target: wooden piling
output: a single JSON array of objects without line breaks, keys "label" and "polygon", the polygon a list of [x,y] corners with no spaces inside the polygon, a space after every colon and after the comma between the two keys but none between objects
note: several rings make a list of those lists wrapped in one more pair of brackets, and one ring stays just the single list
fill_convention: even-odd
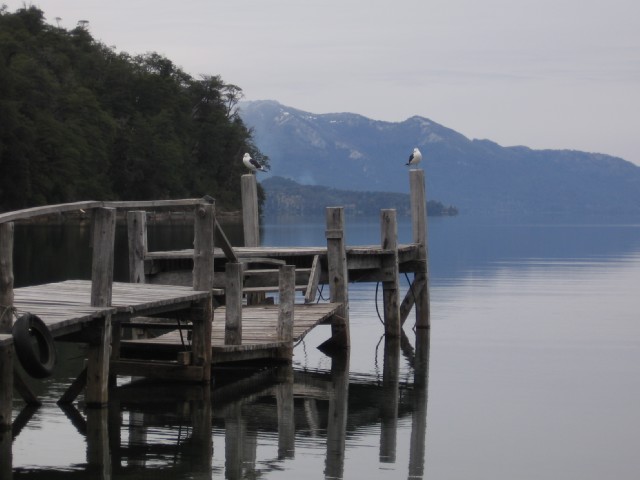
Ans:
[{"label": "wooden piling", "polygon": [[430,309],[429,288],[427,226],[426,196],[424,170],[419,169],[412,169],[410,172],[410,196],[413,238],[413,242],[420,245],[419,254],[419,261],[420,265],[414,276],[414,285],[425,285],[418,291],[413,291],[417,298],[415,302],[416,312],[416,328],[430,328]]},{"label": "wooden piling", "polygon": [[295,265],[283,265],[279,267],[279,304],[277,330],[277,336],[279,341],[292,342],[293,338],[294,305],[295,303]]},{"label": "wooden piling", "polygon": [[144,259],[148,251],[146,219],[146,212],[142,211],[128,211],[127,216],[128,246],[129,252],[129,282],[134,283],[145,283]]},{"label": "wooden piling", "polygon": [[[243,223],[244,247],[256,247],[260,246],[259,218],[259,212],[256,175],[252,174],[246,174],[241,176],[241,191],[242,201]],[[247,305],[253,305],[261,303],[265,297],[264,293],[259,292],[257,293],[251,293],[247,294]]]},{"label": "wooden piling", "polygon": [[[11,341],[2,342],[3,335],[0,335],[0,432],[4,430],[9,430],[12,425],[13,380],[14,354],[13,346]],[[8,339],[8,334],[3,336]]]},{"label": "wooden piling", "polygon": [[381,211],[381,246],[385,251],[382,261],[382,265],[383,269],[388,271],[392,279],[382,282],[383,290],[385,335],[392,337],[400,337],[400,331],[401,327],[399,303],[399,270],[398,255],[397,222],[396,213],[395,209],[386,209]]},{"label": "wooden piling", "polygon": [[[214,244],[215,206],[211,204],[206,204],[196,207],[194,229],[193,276],[193,288],[197,291],[212,291],[214,277]],[[211,371],[211,334],[213,315],[212,301],[210,297],[200,302],[199,306],[192,309],[193,332],[192,340],[193,360],[194,364],[203,367],[202,382],[210,383]]]},{"label": "wooden piling", "polygon": [[242,302],[243,294],[242,290],[243,286],[243,267],[241,263],[227,262],[226,264],[225,303],[225,345],[240,345],[242,342]]},{"label": "wooden piling", "polygon": [[14,284],[13,261],[14,226],[13,222],[9,222],[0,224],[0,334],[5,333],[11,333],[13,317],[13,307],[14,295],[13,288]]},{"label": "wooden piling", "polygon": [[346,432],[348,412],[349,368],[349,359],[348,352],[340,352],[332,357],[331,376],[331,393],[329,400],[328,420],[326,437],[325,478],[343,479],[344,470],[346,439]]},{"label": "wooden piling", "polygon": [[343,304],[332,320],[332,344],[339,347],[349,348],[350,344],[348,296],[348,273],[344,232],[344,209],[340,207],[327,207],[326,212],[326,229],[328,274],[330,291],[330,301]]},{"label": "wooden piling", "polygon": [[[93,239],[91,306],[96,307],[107,307],[111,305],[112,297],[113,268],[116,216],[116,210],[112,208],[99,208],[94,210]],[[108,384],[110,357],[111,331],[111,314],[106,314],[98,328],[97,340],[89,344],[87,370],[86,403],[88,407],[105,407],[108,402]]]}]

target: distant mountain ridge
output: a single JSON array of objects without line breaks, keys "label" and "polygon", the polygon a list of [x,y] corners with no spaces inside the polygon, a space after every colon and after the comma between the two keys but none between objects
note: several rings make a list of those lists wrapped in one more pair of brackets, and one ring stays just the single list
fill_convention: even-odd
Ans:
[{"label": "distant mountain ridge", "polygon": [[[302,185],[292,180],[281,177],[271,177],[260,182],[266,194],[266,198],[263,209],[266,216],[307,216],[321,219],[327,206],[343,206],[347,215],[364,216],[378,215],[381,209],[395,209],[399,216],[411,216],[409,194],[382,192],[361,192],[350,191],[321,186]],[[457,209],[453,206],[446,206],[434,200],[430,200],[426,202],[429,216],[453,216],[458,214]]]},{"label": "distant mountain ridge", "polygon": [[513,213],[540,212],[567,213],[640,213],[640,167],[622,159],[608,155],[567,150],[533,150],[524,146],[504,147],[488,140],[470,140],[461,134],[418,115],[397,123],[372,120],[353,113],[314,114],[288,107],[274,101],[255,101],[240,103],[240,115],[247,126],[253,129],[255,144],[270,158],[271,168],[270,175],[288,178],[302,184],[320,185],[339,189],[361,191],[408,192],[408,176],[405,164],[414,146],[421,148],[424,158],[420,167],[425,169],[428,197],[456,207],[463,213],[472,212]]}]

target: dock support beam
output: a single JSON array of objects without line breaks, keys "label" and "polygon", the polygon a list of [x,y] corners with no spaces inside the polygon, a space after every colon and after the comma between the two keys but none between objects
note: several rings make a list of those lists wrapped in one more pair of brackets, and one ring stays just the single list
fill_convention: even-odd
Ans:
[{"label": "dock support beam", "polygon": [[382,266],[386,277],[392,277],[387,280],[382,282],[383,290],[385,336],[400,338],[401,323],[400,319],[399,298],[399,273],[396,211],[392,209],[381,210],[381,246],[385,251],[382,261]]},{"label": "dock support beam", "polygon": [[430,310],[429,287],[428,259],[427,226],[426,193],[424,171],[420,169],[412,169],[410,172],[410,193],[413,239],[413,242],[420,245],[419,254],[419,259],[420,265],[414,276],[414,285],[425,285],[418,291],[413,292],[416,296],[415,304],[416,310],[416,328],[430,328]]},{"label": "dock support beam", "polygon": [[[116,215],[116,210],[112,208],[99,208],[94,211],[93,238],[91,306],[96,307],[111,307],[112,295],[113,269]],[[110,313],[100,320],[101,323],[96,341],[92,342],[89,346],[87,370],[86,403],[88,407],[105,407],[108,403],[108,385],[111,339],[111,315]]]},{"label": "dock support beam", "polygon": [[330,301],[342,304],[332,319],[332,345],[344,348],[350,348],[348,292],[348,273],[344,232],[344,209],[340,207],[327,207],[326,212],[326,232],[328,273],[330,292]]},{"label": "dock support beam", "polygon": [[[211,292],[213,286],[214,264],[214,242],[215,206],[211,204],[206,204],[196,207],[194,231],[193,286],[194,290]],[[211,375],[211,335],[213,315],[212,299],[210,295],[206,300],[202,301],[198,307],[193,309],[193,340],[192,344],[194,365],[203,366],[202,382],[209,383]]]}]

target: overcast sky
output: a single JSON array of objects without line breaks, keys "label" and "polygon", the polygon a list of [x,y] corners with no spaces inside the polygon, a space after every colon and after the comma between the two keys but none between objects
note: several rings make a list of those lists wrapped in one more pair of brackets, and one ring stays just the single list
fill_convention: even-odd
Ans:
[{"label": "overcast sky", "polygon": [[[89,30],[97,40],[133,55],[153,51],[164,55],[191,75],[220,75],[224,81],[241,87],[247,100],[273,99],[292,107],[316,113],[355,112],[378,120],[399,121],[414,115],[427,117],[472,138],[487,138],[505,146],[524,145],[534,148],[565,148],[612,154],[640,165],[640,1],[636,0],[295,0],[33,0],[32,4],[42,9],[48,22],[70,29],[80,20],[89,20]],[[1,0],[12,12],[26,2]]]}]

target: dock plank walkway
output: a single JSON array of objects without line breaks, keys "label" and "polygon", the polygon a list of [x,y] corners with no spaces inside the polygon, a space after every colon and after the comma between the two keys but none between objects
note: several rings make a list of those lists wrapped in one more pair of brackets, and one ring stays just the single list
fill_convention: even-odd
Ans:
[{"label": "dock plank walkway", "polygon": [[160,285],[137,284],[114,282],[112,288],[112,307],[90,307],[91,281],[85,280],[68,280],[68,281],[18,288],[14,289],[14,307],[18,314],[31,313],[40,317],[50,330],[54,337],[60,336],[81,329],[83,325],[108,314],[121,314],[127,316],[148,314],[182,308],[192,302],[207,298],[211,292],[196,291],[188,287]]},{"label": "dock plank walkway", "polygon": [[[247,306],[242,309],[242,345],[225,345],[225,307],[219,307],[214,312],[214,318],[212,326],[212,363],[219,363],[229,360],[230,355],[237,353],[248,359],[257,358],[263,355],[271,356],[270,350],[278,349],[287,346],[287,342],[278,341],[277,336],[278,306],[270,305],[262,306]],[[334,303],[319,303],[315,304],[296,304],[294,310],[293,336],[294,342],[300,341],[311,329],[328,320],[340,308],[340,304]],[[181,336],[179,330],[175,330],[150,339],[122,340],[122,349],[128,351],[134,350],[173,351],[185,349],[185,336]],[[256,353],[252,356],[247,354],[252,351]]]}]

